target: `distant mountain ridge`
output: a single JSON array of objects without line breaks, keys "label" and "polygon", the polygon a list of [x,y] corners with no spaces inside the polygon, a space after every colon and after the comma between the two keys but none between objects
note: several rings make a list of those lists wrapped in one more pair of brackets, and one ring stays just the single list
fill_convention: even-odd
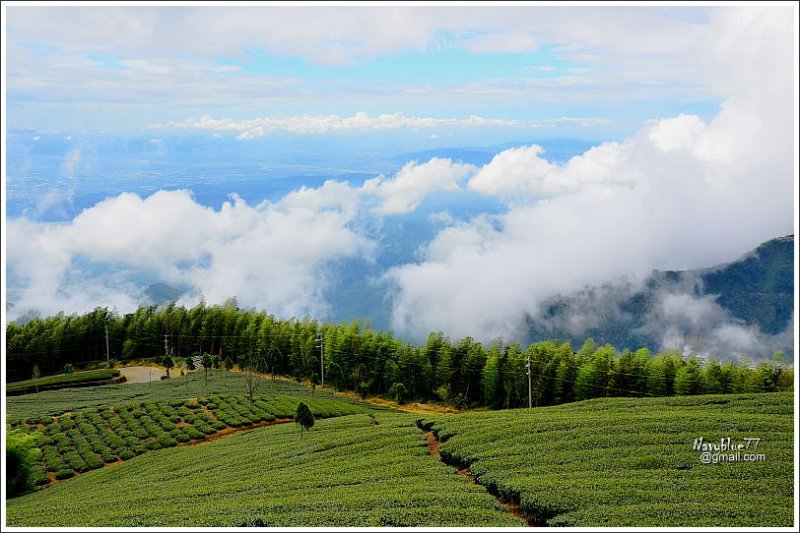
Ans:
[{"label": "distant mountain ridge", "polygon": [[793,309],[794,283],[793,269],[794,265],[794,235],[789,235],[765,242],[749,254],[732,263],[700,273],[704,286],[704,294],[717,294],[717,303],[730,312],[733,316],[751,324],[758,325],[763,333],[776,334],[785,329],[790,322]]},{"label": "distant mountain ridge", "polygon": [[708,268],[683,271],[655,271],[640,285],[617,283],[585,288],[577,293],[557,296],[546,301],[538,315],[526,317],[530,340],[594,338],[597,343],[610,343],[620,348],[636,349],[645,346],[653,350],[671,348],[702,352],[742,352],[757,356],[768,356],[771,351],[783,351],[786,355],[793,356],[794,250],[794,235],[788,235],[767,241],[735,261]]}]

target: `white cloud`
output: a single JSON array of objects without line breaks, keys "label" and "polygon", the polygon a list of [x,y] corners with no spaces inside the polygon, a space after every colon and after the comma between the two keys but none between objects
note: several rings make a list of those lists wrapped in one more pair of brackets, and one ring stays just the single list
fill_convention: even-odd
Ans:
[{"label": "white cloud", "polygon": [[650,140],[655,146],[664,151],[681,150],[691,149],[695,144],[700,133],[704,130],[706,126],[697,116],[681,114],[676,117],[669,119],[659,120],[650,130],[648,135]]},{"label": "white cloud", "polygon": [[430,330],[489,339],[496,335],[517,339],[525,312],[535,314],[544,299],[624,276],[638,281],[655,269],[692,269],[728,262],[767,239],[793,232],[793,113],[791,72],[792,24],[776,10],[735,10],[711,21],[711,36],[725,36],[725,46],[717,47],[719,85],[730,92],[718,115],[707,123],[695,116],[683,115],[646,124],[639,133],[624,142],[602,144],[560,166],[542,161],[538,146],[514,149],[499,154],[469,182],[469,189],[505,198],[511,209],[496,218],[483,216],[443,229],[428,246],[421,262],[395,267],[386,276],[397,285],[392,324],[397,332],[421,338]]},{"label": "white cloud", "polygon": [[501,9],[476,6],[337,6],[323,8],[307,6],[188,7],[163,9],[148,6],[60,7],[40,7],[10,8],[8,12],[14,34],[24,38],[47,36],[50,43],[78,48],[102,46],[137,53],[137,59],[154,50],[173,49],[180,53],[202,54],[216,57],[222,54],[240,54],[245,47],[256,47],[322,64],[337,65],[364,62],[384,55],[449,46],[484,53],[512,53],[535,52],[544,44],[555,44],[572,51],[608,47],[615,53],[625,52],[630,55],[662,54],[668,49],[682,55],[707,28],[707,13],[715,11],[706,7],[668,9],[639,7],[628,9],[563,6],[558,8],[529,6],[505,6]]},{"label": "white cloud", "polygon": [[238,138],[244,140],[252,139],[278,131],[283,131],[298,134],[318,134],[360,131],[392,130],[401,128],[424,129],[440,127],[495,126],[515,126],[520,124],[518,120],[493,119],[472,115],[466,118],[405,117],[402,113],[384,114],[372,117],[361,111],[348,118],[333,114],[325,116],[301,115],[285,117],[260,117],[236,121],[229,118],[215,119],[206,114],[199,119],[189,119],[152,125],[147,128],[161,130],[203,130],[240,132]]},{"label": "white cloud", "polygon": [[126,272],[145,272],[166,282],[191,287],[193,295],[204,294],[210,302],[220,302],[235,295],[242,304],[266,308],[282,316],[324,315],[327,305],[322,293],[326,285],[324,270],[329,261],[369,252],[370,242],[349,227],[355,212],[330,199],[330,192],[341,186],[331,182],[317,192],[300,191],[279,202],[250,206],[238,198],[224,204],[219,211],[198,204],[187,191],[160,191],[144,199],[128,192],[106,200],[84,211],[68,223],[38,223],[23,219],[10,219],[8,227],[9,269],[22,285],[13,311],[19,315],[32,308],[50,314],[63,310],[86,311],[101,302],[114,302],[120,311],[129,311],[139,301],[134,287],[123,285],[123,292],[115,284],[78,274],[78,283],[70,280],[76,261],[119,265]]},{"label": "white cloud", "polygon": [[506,197],[510,196],[525,195],[534,196],[541,193],[543,188],[541,181],[547,176],[553,172],[556,166],[539,157],[544,152],[540,146],[534,146],[516,148],[504,151],[494,157],[490,163],[484,166],[476,176],[470,180],[468,187],[473,190],[489,195]]},{"label": "white cloud", "polygon": [[375,195],[382,199],[382,204],[373,210],[378,214],[398,214],[413,211],[426,196],[435,191],[456,191],[460,189],[459,182],[477,170],[473,165],[463,164],[455,164],[449,159],[434,158],[427,162],[419,165],[415,162],[408,162],[392,179],[381,176],[368,180],[364,183],[361,189],[365,194]]},{"label": "white cloud", "polygon": [[[139,6],[48,6],[12,7],[7,10],[9,58],[7,78],[10,97],[24,119],[44,121],[43,104],[52,105],[62,122],[80,112],[107,126],[125,117],[138,127],[181,109],[186,116],[197,116],[225,105],[247,114],[262,109],[305,109],[332,95],[347,108],[358,105],[365,109],[408,109],[450,106],[447,115],[468,112],[490,115],[498,104],[511,108],[570,113],[570,105],[616,100],[628,106],[651,102],[656,110],[669,98],[706,102],[716,100],[729,84],[721,82],[715,62],[719,49],[741,49],[745,59],[759,44],[753,40],[727,38],[713,21],[721,13],[740,13],[728,7],[656,8],[637,6],[632,8],[509,6],[498,8],[491,6],[337,6],[322,8],[306,6],[169,7]],[[262,56],[299,58],[307,62],[327,66],[361,66],[383,57],[439,50],[476,53],[541,53],[564,73],[556,78],[528,79],[524,74],[431,84],[427,77],[410,72],[408,83],[382,83],[379,76],[367,82],[346,80],[347,72],[332,82],[252,73],[244,65],[257,64]],[[528,127],[587,126],[599,124],[584,120],[576,122],[533,121]],[[766,9],[791,19],[791,8],[771,7]],[[128,112],[111,118],[108,114],[120,106]],[[159,110],[148,117],[129,110]],[[741,10],[745,15],[757,8],[750,6]],[[545,71],[547,64],[530,68]],[[260,135],[257,129],[242,135]]]},{"label": "white cloud", "polygon": [[490,163],[481,168],[475,177],[471,179],[468,185],[470,189],[483,194],[503,198],[508,202],[516,204],[534,199],[554,196],[574,192],[586,186],[598,185],[606,187],[617,185],[630,185],[636,182],[638,174],[635,168],[630,168],[625,165],[625,160],[634,149],[611,142],[594,147],[583,154],[572,158],[566,164],[561,166],[549,162],[540,155],[545,151],[539,146],[535,145],[507,150],[495,156]]}]

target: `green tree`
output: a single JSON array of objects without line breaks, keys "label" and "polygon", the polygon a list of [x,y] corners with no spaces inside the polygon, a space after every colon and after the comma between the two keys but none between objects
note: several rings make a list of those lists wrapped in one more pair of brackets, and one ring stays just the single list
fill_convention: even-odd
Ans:
[{"label": "green tree", "polygon": [[72,364],[68,363],[69,364],[64,365],[64,374],[71,374],[75,372],[74,366]]},{"label": "green tree", "polygon": [[401,382],[396,382],[389,388],[388,393],[398,404],[403,404],[407,402],[408,396],[408,392],[406,386]]},{"label": "green tree", "polygon": [[7,496],[12,497],[25,493],[33,487],[31,479],[31,470],[35,460],[34,447],[35,438],[31,435],[26,434],[19,430],[11,430],[10,426],[6,423],[6,466],[5,479]]},{"label": "green tree", "polygon": [[202,357],[202,363],[204,371],[204,375],[205,385],[208,386],[208,375],[209,369],[214,365],[214,359],[210,353],[204,353]]},{"label": "green tree", "polygon": [[258,375],[263,366],[262,360],[256,355],[255,351],[247,353],[243,360],[240,360],[240,366],[245,374],[245,382],[249,403],[252,404],[254,400],[255,393],[261,384],[261,380]]},{"label": "green tree", "polygon": [[[33,380],[37,380],[41,377],[41,373],[40,368],[38,363],[34,363],[31,376]],[[34,381],[34,384],[36,393],[38,393],[38,381]]]},{"label": "green tree", "polygon": [[162,361],[162,363],[166,370],[166,377],[169,378],[170,376],[170,369],[174,367],[174,363],[173,359],[169,356],[165,356]]},{"label": "green tree", "polygon": [[596,396],[596,391],[594,385],[596,374],[596,370],[594,364],[590,363],[586,363],[580,367],[575,381],[574,392],[576,400],[583,400],[592,398]]},{"label": "green tree", "polygon": [[499,354],[497,345],[491,345],[483,370],[482,379],[485,403],[494,407],[500,407],[502,403],[502,399],[499,366]]},{"label": "green tree", "polygon": [[301,432],[301,438],[303,438],[303,433],[304,429],[310,429],[314,424],[314,419],[313,414],[308,406],[304,402],[300,402],[297,407],[295,418],[296,423],[300,424]]},{"label": "green tree", "polygon": [[700,374],[699,367],[695,364],[688,363],[678,369],[675,375],[674,385],[675,395],[688,395],[699,394]]},{"label": "green tree", "polygon": [[717,394],[723,392],[721,367],[720,366],[716,359],[713,358],[705,364],[702,373],[702,380],[704,387],[704,392],[708,394]]}]

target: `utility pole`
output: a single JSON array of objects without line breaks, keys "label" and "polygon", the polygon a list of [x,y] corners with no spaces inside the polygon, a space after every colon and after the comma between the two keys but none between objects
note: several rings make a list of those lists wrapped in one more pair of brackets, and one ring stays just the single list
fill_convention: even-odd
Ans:
[{"label": "utility pole", "polygon": [[321,332],[317,339],[318,342],[317,347],[320,348],[320,353],[321,375],[321,388],[325,389],[324,388],[324,338]]},{"label": "utility pole", "polygon": [[108,326],[107,321],[106,319],[105,328],[105,338],[106,348],[107,362],[107,366],[110,362],[110,356],[109,343]]},{"label": "utility pole", "polygon": [[526,368],[526,372],[528,380],[528,388],[529,408],[533,407],[532,406],[532,399],[531,380],[530,357],[531,356],[527,356],[525,366]]},{"label": "utility pole", "polygon": [[166,333],[164,336],[165,354],[165,355],[169,355],[168,342],[168,336]]}]

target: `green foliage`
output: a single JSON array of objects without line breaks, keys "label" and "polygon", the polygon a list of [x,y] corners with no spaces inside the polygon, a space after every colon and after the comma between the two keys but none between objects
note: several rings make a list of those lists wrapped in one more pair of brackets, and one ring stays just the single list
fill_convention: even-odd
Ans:
[{"label": "green foliage", "polygon": [[214,365],[214,358],[211,354],[205,353],[202,356],[202,363],[204,371],[204,377],[207,385],[208,372]]},{"label": "green foliage", "polygon": [[[443,442],[439,450],[444,461],[468,466],[479,483],[516,503],[541,525],[580,527],[610,526],[785,527],[792,525],[793,501],[793,395],[789,393],[685,396],[670,398],[606,398],[545,408],[509,410],[424,418],[421,424],[432,428]],[[734,444],[749,436],[763,439],[756,451],[765,455],[764,461],[702,464],[699,451],[693,450],[694,440],[700,437],[711,443],[730,436]],[[723,487],[737,486],[734,492]]]},{"label": "green foliage", "polygon": [[397,382],[390,387],[388,391],[389,396],[393,399],[399,404],[403,404],[407,402],[408,398],[408,393],[407,389],[403,383]]},{"label": "green foliage", "polygon": [[90,384],[107,381],[119,375],[120,371],[111,369],[102,369],[89,371],[68,373],[15,382],[7,384],[6,390],[9,394],[25,392],[33,392],[34,387],[54,389],[64,387],[74,386],[78,384]]},{"label": "green foliage", "polygon": [[300,425],[301,429],[301,437],[302,439],[304,429],[310,429],[314,424],[314,416],[309,407],[303,402],[299,402],[297,408],[295,416],[295,421]]},{"label": "green foliage", "polygon": [[169,378],[170,374],[170,369],[174,368],[175,364],[171,356],[167,355],[162,359],[162,365],[166,368],[166,373],[164,377]]},{"label": "green foliage", "polygon": [[513,516],[483,488],[454,473],[452,468],[430,456],[422,434],[416,426],[414,415],[376,412],[377,425],[365,414],[318,421],[320,430],[313,439],[299,440],[292,424],[264,427],[199,446],[183,446],[151,452],[111,468],[100,469],[45,490],[8,501],[6,524],[13,527],[224,527],[265,524],[275,527],[407,527],[521,526],[525,523]]},{"label": "green foliage", "polygon": [[5,476],[6,494],[10,497],[14,497],[24,493],[33,488],[37,481],[32,476],[37,454],[34,450],[36,439],[33,435],[26,434],[20,429],[12,430],[10,426],[6,423]]},{"label": "green foliage", "polygon": [[[246,379],[243,373],[235,372],[229,373],[219,370],[210,370],[207,387],[204,383],[203,377],[196,373],[190,374],[187,381],[175,379],[148,383],[131,383],[82,388],[45,391],[39,393],[6,397],[6,403],[9,415],[13,418],[26,419],[31,417],[54,416],[87,408],[106,407],[110,405],[119,405],[135,402],[166,402],[188,398],[205,398],[209,395],[222,394],[234,397],[242,397],[247,395]],[[310,400],[313,392],[305,386],[283,380],[275,381],[256,377],[259,381],[259,391],[262,396],[289,396]],[[358,403],[354,400],[318,390],[314,395],[314,399],[334,399],[338,402],[353,405]],[[140,409],[136,409],[131,413],[136,419],[145,413]],[[286,416],[293,417],[294,409]],[[186,406],[190,406],[194,403],[190,401]]]},{"label": "green foliage", "polygon": [[[34,444],[43,446],[42,452],[34,462],[43,473],[52,472],[57,476],[65,471],[83,473],[120,460],[125,461],[148,450],[157,450],[196,440],[201,440],[229,427],[247,427],[255,424],[291,418],[300,411],[301,404],[323,418],[372,412],[371,408],[321,395],[301,402],[301,397],[275,396],[258,398],[252,404],[242,397],[213,394],[209,399],[201,398],[199,402],[184,400],[157,401],[121,404],[112,407],[88,408],[57,417],[32,417],[18,427],[15,434],[30,433]],[[310,426],[306,418],[304,428],[312,427],[315,419],[311,414]],[[44,429],[36,430],[39,424],[44,425]]]},{"label": "green foliage", "polygon": [[127,339],[123,342],[122,351],[122,355],[123,359],[129,359],[134,357],[136,353],[137,346],[136,342],[132,339]]},{"label": "green foliage", "polygon": [[687,364],[679,368],[676,373],[674,382],[675,394],[680,395],[688,395],[697,394],[700,390],[701,384],[700,380],[701,372],[698,364]]},{"label": "green foliage", "polygon": [[73,374],[75,371],[74,367],[72,364],[68,363],[69,364],[64,365],[64,374]]},{"label": "green foliage", "polygon": [[759,246],[752,255],[719,269],[702,275],[706,294],[718,294],[716,302],[730,311],[732,315],[753,324],[757,324],[764,333],[777,334],[786,328],[792,315],[794,290],[794,279],[791,274],[794,270],[793,236],[771,240]]},{"label": "green foliage", "polygon": [[[526,347],[497,340],[486,346],[470,337],[451,339],[440,333],[432,333],[423,346],[414,346],[386,332],[375,332],[356,320],[348,324],[321,323],[311,320],[279,320],[270,315],[229,305],[207,307],[204,302],[190,309],[171,304],[164,308],[142,307],[121,317],[101,308],[82,316],[66,317],[62,315],[33,321],[23,326],[10,323],[7,327],[8,374],[13,380],[28,376],[35,363],[48,372],[60,372],[64,365],[86,360],[85,349],[99,357],[105,349],[94,345],[106,324],[116,345],[111,347],[111,353],[162,356],[164,334],[182,339],[170,346],[171,354],[160,359],[169,369],[176,359],[198,354],[205,360],[203,379],[188,373],[176,384],[187,388],[179,397],[187,398],[199,382],[208,388],[197,392],[196,397],[216,393],[213,375],[223,353],[227,369],[236,361],[243,371],[248,400],[263,394],[267,384],[257,376],[262,373],[288,376],[299,382],[315,378],[321,354],[325,363],[326,385],[364,395],[387,395],[401,402],[437,399],[459,400],[461,406],[519,407],[528,405],[527,382],[523,361],[530,356],[533,406],[547,406],[582,399],[613,396],[670,396],[676,394],[697,394],[791,390],[792,382],[782,361],[770,361],[768,371],[756,368],[741,360],[707,372],[705,363],[685,370],[690,361],[676,353],[650,354],[647,349],[619,352],[611,345],[600,346],[588,338],[576,353],[569,342],[537,342]],[[324,338],[322,355],[317,342]]]}]

